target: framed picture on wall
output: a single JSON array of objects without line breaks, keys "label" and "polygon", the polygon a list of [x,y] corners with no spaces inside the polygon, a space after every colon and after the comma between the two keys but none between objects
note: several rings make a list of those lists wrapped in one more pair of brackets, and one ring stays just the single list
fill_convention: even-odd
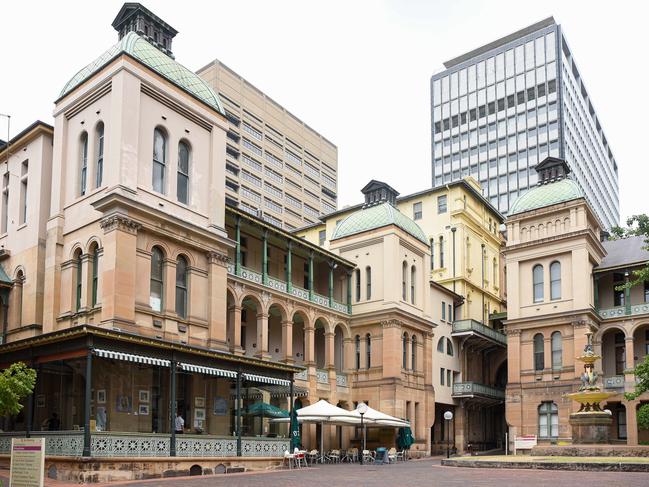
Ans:
[{"label": "framed picture on wall", "polygon": [[149,390],[139,390],[139,402],[142,403],[149,403],[150,401],[150,397]]},{"label": "framed picture on wall", "polygon": [[125,412],[130,413],[131,411],[131,405],[132,405],[130,396],[122,395],[121,395],[117,397],[116,404],[116,408],[117,412]]},{"label": "framed picture on wall", "polygon": [[38,394],[36,397],[36,407],[39,408],[44,408],[45,406],[45,395],[43,394]]},{"label": "framed picture on wall", "polygon": [[141,415],[149,415],[149,405],[147,404],[139,404],[138,410],[138,414]]},{"label": "framed picture on wall", "polygon": [[201,421],[205,420],[205,409],[203,408],[197,408],[194,410],[194,414],[195,420],[199,420]]},{"label": "framed picture on wall", "polygon": [[218,396],[213,398],[213,415],[218,416],[223,416],[227,415],[228,409],[228,403],[226,399]]},{"label": "framed picture on wall", "polygon": [[204,408],[205,406],[205,398],[203,397],[195,397],[194,400],[194,406],[197,408]]},{"label": "framed picture on wall", "polygon": [[102,390],[97,390],[97,403],[100,404],[105,404],[106,402],[106,390]]}]

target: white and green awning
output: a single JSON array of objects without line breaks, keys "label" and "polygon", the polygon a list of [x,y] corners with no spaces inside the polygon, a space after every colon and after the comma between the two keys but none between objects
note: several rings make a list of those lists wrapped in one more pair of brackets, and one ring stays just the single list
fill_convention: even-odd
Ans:
[{"label": "white and green awning", "polygon": [[278,385],[286,386],[290,386],[291,381],[288,380],[275,378],[261,375],[244,373],[243,375],[244,379],[249,381],[263,383]]},{"label": "white and green awning", "polygon": [[130,362],[165,367],[170,367],[170,362],[169,360],[135,354],[114,351],[101,349],[94,349],[94,353],[99,357]]},{"label": "white and green awning", "polygon": [[179,363],[179,367],[186,371],[205,374],[210,375],[231,378],[237,378],[237,373],[236,371],[220,369],[211,367],[197,365],[184,363]]}]

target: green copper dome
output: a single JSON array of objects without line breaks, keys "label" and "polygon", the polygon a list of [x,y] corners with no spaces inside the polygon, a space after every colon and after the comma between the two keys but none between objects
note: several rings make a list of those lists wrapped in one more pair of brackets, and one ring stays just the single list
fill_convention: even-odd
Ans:
[{"label": "green copper dome", "polygon": [[129,32],[116,44],[94,61],[78,72],[64,87],[60,94],[60,98],[67,94],[120,54],[125,53],[136,59],[176,85],[221,113],[225,114],[222,104],[213,89],[197,75],[152,45],[134,32]]},{"label": "green copper dome", "polygon": [[349,236],[390,225],[395,225],[419,240],[425,244],[428,244],[426,236],[420,226],[411,219],[404,215],[390,204],[386,202],[380,204],[367,207],[353,213],[341,221],[336,227],[333,233],[331,240],[337,239]]},{"label": "green copper dome", "polygon": [[509,212],[511,215],[528,211],[583,197],[585,195],[574,180],[568,178],[557,181],[537,186],[522,195],[516,199],[510,208]]}]

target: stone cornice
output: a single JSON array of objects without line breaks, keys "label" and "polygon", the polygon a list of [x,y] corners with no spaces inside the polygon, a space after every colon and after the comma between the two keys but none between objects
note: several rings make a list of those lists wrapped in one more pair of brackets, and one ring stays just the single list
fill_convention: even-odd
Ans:
[{"label": "stone cornice", "polygon": [[215,264],[222,267],[226,267],[230,261],[230,257],[226,254],[214,251],[211,251],[207,253],[208,262],[211,264]]},{"label": "stone cornice", "polygon": [[380,322],[382,328],[401,328],[404,324],[405,323],[401,320],[397,319],[387,319],[389,320],[384,320]]},{"label": "stone cornice", "polygon": [[122,215],[112,215],[105,218],[100,221],[100,226],[104,231],[105,234],[115,230],[123,231],[135,235],[142,225],[127,217]]}]

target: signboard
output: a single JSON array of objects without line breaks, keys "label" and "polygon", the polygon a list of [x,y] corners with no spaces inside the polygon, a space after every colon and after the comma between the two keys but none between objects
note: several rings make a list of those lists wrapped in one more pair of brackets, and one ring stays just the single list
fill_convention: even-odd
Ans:
[{"label": "signboard", "polygon": [[10,473],[10,487],[43,487],[44,475],[45,445],[45,438],[12,438]]},{"label": "signboard", "polygon": [[521,449],[531,449],[537,445],[537,435],[526,435],[524,436],[519,436],[515,437],[514,444],[514,451]]}]

